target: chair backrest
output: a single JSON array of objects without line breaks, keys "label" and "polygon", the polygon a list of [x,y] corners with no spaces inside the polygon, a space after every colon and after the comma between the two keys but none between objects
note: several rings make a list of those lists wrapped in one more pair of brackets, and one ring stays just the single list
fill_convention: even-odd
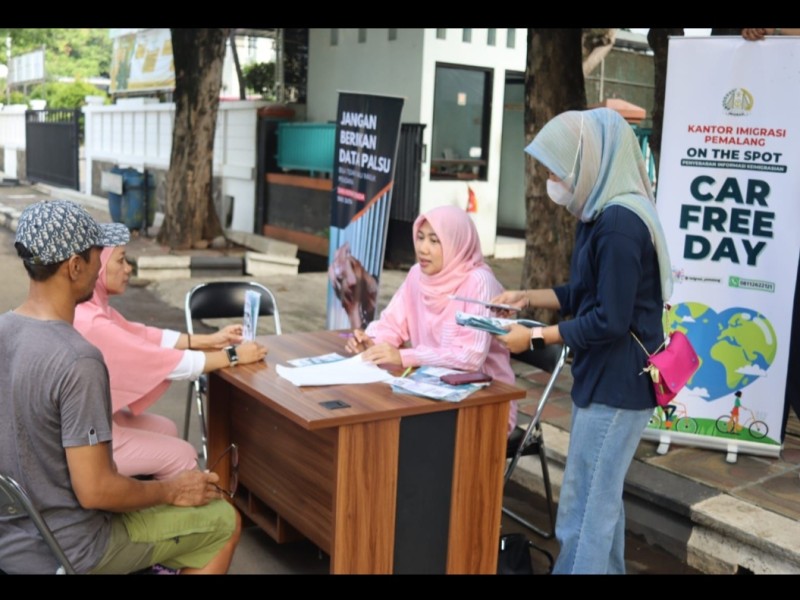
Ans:
[{"label": "chair backrest", "polygon": [[[570,350],[565,344],[552,344],[536,350],[528,350],[512,355],[515,359],[525,362],[550,374],[550,377],[540,398],[538,406],[525,431],[523,443],[527,444],[531,438],[531,434],[539,425],[544,407],[548,400],[557,379],[567,360]],[[514,445],[521,439],[513,434],[517,434],[516,427],[510,439],[514,438]],[[509,442],[509,452],[512,446]]]},{"label": "chair backrest", "polygon": [[276,334],[282,334],[278,307],[273,294],[268,288],[258,283],[243,281],[215,281],[198,284],[187,293],[185,301],[185,310],[187,333],[194,334],[194,320],[201,319],[230,318],[242,318],[244,313],[245,295],[248,290],[258,292],[261,296],[259,316],[273,316]]},{"label": "chair backrest", "polygon": [[52,532],[24,489],[11,477],[0,474],[0,520],[16,518],[22,515],[27,515],[35,525],[46,544],[62,567],[64,572],[68,574],[75,574],[75,570]]},{"label": "chair backrest", "polygon": [[514,359],[519,360],[552,374],[558,364],[565,346],[562,344],[551,344],[542,349],[536,350],[526,350],[520,353],[511,355]]}]

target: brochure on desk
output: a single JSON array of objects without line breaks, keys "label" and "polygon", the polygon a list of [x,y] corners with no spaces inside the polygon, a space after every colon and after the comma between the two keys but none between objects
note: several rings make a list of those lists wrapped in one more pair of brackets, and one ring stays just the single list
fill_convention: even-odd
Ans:
[{"label": "brochure on desk", "polygon": [[506,327],[512,324],[519,324],[531,328],[537,326],[543,326],[543,323],[529,319],[509,319],[494,317],[483,316],[457,311],[455,317],[456,323],[463,326],[488,332],[494,335],[505,335],[507,332]]},{"label": "brochure on desk", "polygon": [[462,371],[445,368],[429,366],[423,366],[407,377],[398,377],[387,381],[395,392],[409,394],[447,402],[459,402],[480,389],[489,385],[491,383],[467,384],[455,386],[446,384],[441,381],[440,376],[448,374],[462,373]]}]

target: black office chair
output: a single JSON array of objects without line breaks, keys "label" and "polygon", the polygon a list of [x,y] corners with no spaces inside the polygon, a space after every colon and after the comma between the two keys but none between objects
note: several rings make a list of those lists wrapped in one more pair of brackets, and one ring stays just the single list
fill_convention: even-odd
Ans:
[{"label": "black office chair", "polygon": [[541,369],[551,375],[543,392],[535,413],[526,427],[517,426],[508,438],[506,456],[510,461],[505,472],[504,485],[508,483],[521,457],[535,454],[539,455],[549,520],[549,529],[542,529],[507,507],[503,507],[503,513],[546,539],[555,537],[555,509],[541,424],[541,418],[543,410],[557,379],[567,360],[569,348],[562,344],[547,345],[543,350],[529,350],[512,356],[516,359]]},{"label": "black office chair", "polygon": [[[234,318],[242,319],[244,314],[245,296],[247,291],[257,291],[261,296],[258,316],[273,316],[275,334],[282,334],[278,308],[275,298],[269,289],[259,283],[244,281],[214,281],[200,284],[194,287],[187,293],[185,301],[185,312],[187,333],[194,334],[194,321],[205,319]],[[183,437],[188,440],[189,426],[192,403],[196,405],[200,426],[203,460],[207,462],[207,429],[205,415],[205,400],[207,392],[207,378],[203,375],[191,384],[188,391]]]},{"label": "black office chair", "polygon": [[42,516],[26,492],[15,480],[8,476],[0,474],[0,520],[10,520],[26,514],[34,524],[45,543],[61,565],[56,572],[60,574],[75,574],[76,572],[57,540]]}]

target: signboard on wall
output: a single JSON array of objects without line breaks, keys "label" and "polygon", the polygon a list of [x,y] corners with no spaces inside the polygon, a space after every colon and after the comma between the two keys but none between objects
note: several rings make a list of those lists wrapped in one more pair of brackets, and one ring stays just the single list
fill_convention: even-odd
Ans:
[{"label": "signboard on wall", "polygon": [[327,325],[328,329],[362,328],[375,318],[379,280],[381,275],[390,211],[403,98],[340,92],[338,103],[329,249],[329,271]]},{"label": "signboard on wall", "polygon": [[44,48],[37,50],[25,53],[11,58],[9,63],[8,82],[11,85],[19,85],[40,82],[45,80],[45,51]]},{"label": "signboard on wall", "polygon": [[115,94],[129,92],[171,90],[175,88],[175,78],[170,28],[148,29],[132,32],[123,30],[115,33],[111,77],[110,93]]},{"label": "signboard on wall", "polygon": [[701,358],[701,367],[677,397],[668,415],[658,408],[643,437],[664,442],[675,441],[728,451],[731,462],[738,451],[774,457],[779,454],[800,236],[796,233],[800,215],[797,191],[800,187],[800,112],[796,109],[800,90],[800,38],[774,37],[755,43],[738,37],[672,38],[670,42],[657,205],[670,249],[675,287],[667,322],[670,329],[684,330]]}]

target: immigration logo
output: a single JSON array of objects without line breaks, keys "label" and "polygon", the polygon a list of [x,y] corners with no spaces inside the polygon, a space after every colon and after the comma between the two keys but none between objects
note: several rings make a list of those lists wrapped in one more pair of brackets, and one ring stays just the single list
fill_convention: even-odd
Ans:
[{"label": "immigration logo", "polygon": [[737,116],[747,115],[752,110],[754,103],[753,95],[749,91],[744,88],[734,88],[726,93],[723,98],[722,103],[723,107],[728,115]]}]

